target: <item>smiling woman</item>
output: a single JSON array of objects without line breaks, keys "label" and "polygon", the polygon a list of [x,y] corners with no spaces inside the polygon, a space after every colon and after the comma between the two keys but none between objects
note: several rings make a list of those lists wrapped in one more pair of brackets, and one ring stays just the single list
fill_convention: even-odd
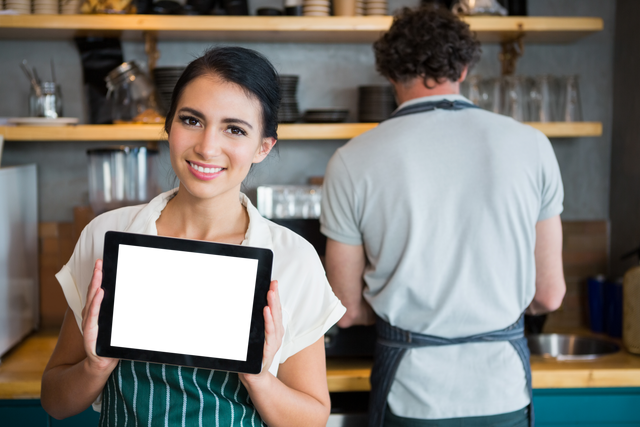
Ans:
[{"label": "smiling woman", "polygon": [[[101,413],[100,426],[125,425],[130,419],[144,425],[168,424],[238,426],[267,424],[271,426],[326,425],[330,408],[326,379],[323,334],[340,319],[345,310],[329,287],[321,264],[313,247],[296,234],[263,218],[239,190],[252,164],[263,161],[275,145],[277,137],[277,112],[280,97],[277,74],[271,64],[257,52],[241,48],[229,47],[210,50],[189,65],[176,85],[165,126],[169,139],[171,164],[180,182],[178,188],[159,195],[147,205],[123,208],[100,215],[83,231],[72,257],[56,276],[62,287],[69,305],[57,345],[43,376],[41,404],[54,417],[63,418],[79,413],[92,404]],[[97,318],[104,293],[101,288],[104,233],[110,230],[123,231],[269,248],[274,252],[273,277],[264,310],[265,328],[263,371],[257,375],[217,372],[193,368],[104,358],[96,355]],[[180,283],[175,283],[175,291],[180,292]]]}]

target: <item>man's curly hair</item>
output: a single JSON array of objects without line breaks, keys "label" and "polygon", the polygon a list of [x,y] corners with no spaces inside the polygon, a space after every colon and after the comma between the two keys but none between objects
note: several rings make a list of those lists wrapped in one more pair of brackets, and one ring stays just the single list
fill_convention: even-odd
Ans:
[{"label": "man's curly hair", "polygon": [[399,83],[405,82],[416,77],[422,77],[426,87],[428,79],[433,79],[438,83],[448,80],[457,82],[465,66],[471,67],[479,60],[481,51],[479,42],[466,24],[446,8],[435,6],[424,6],[417,9],[403,8],[395,16],[391,28],[376,41],[373,46],[375,54],[377,71],[385,77]]}]

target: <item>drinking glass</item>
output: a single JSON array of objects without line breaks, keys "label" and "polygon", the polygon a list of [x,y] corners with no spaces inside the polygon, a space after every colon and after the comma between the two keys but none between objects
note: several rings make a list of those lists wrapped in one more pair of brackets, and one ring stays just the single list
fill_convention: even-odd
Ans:
[{"label": "drinking glass", "polygon": [[472,76],[469,76],[468,81],[468,91],[467,98],[474,104],[479,107],[483,108],[483,99],[481,87],[482,80],[480,76],[476,75]]},{"label": "drinking glass", "polygon": [[503,114],[509,116],[518,121],[525,121],[526,112],[525,80],[523,76],[503,76],[504,98],[504,103]]},{"label": "drinking glass", "polygon": [[529,113],[528,121],[539,122],[552,122],[557,121],[557,92],[555,89],[555,82],[552,76],[545,74],[531,79],[530,89],[528,93],[530,94]]},{"label": "drinking glass", "polygon": [[560,78],[561,86],[560,92],[561,94],[561,105],[562,121],[569,122],[577,122],[582,121],[582,114],[578,83],[578,75],[572,75]]}]

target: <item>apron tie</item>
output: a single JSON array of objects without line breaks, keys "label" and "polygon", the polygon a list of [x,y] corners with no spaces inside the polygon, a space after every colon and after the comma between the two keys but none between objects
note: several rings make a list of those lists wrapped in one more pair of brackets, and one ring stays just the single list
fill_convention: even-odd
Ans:
[{"label": "apron tie", "polygon": [[520,317],[516,322],[505,329],[466,337],[452,339],[406,331],[394,326],[377,316],[376,327],[378,336],[375,347],[374,362],[371,374],[371,389],[369,405],[369,427],[383,427],[387,398],[401,360],[409,349],[432,346],[454,345],[468,343],[508,341],[513,347],[521,360],[525,372],[530,401],[528,414],[530,427],[534,427],[534,421],[531,378],[530,353],[524,333],[524,316]]}]

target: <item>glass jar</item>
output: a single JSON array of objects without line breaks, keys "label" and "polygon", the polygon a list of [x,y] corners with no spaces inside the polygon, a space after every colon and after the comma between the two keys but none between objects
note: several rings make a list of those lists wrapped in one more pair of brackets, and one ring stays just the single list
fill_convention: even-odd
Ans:
[{"label": "glass jar", "polygon": [[39,94],[32,86],[29,97],[29,115],[32,117],[58,118],[63,116],[62,103],[62,98],[60,85],[53,82],[41,82]]},{"label": "glass jar", "polygon": [[131,61],[122,64],[110,72],[105,79],[108,88],[107,97],[110,107],[113,123],[148,123],[161,122],[162,118],[157,112],[154,94],[154,87],[149,79],[139,68],[135,62]]}]

